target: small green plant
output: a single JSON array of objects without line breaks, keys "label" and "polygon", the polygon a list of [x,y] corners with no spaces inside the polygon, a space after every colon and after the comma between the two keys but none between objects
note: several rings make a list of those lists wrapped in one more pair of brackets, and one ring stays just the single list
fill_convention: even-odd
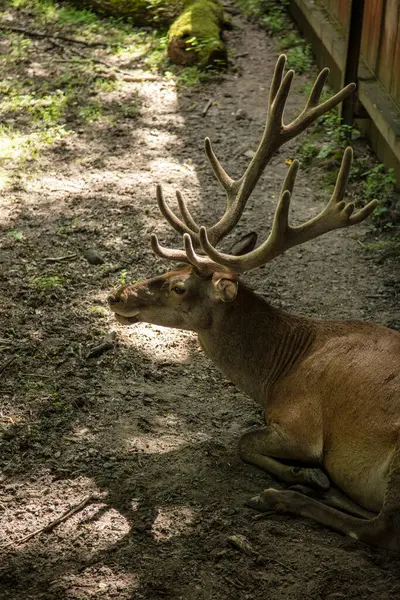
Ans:
[{"label": "small green plant", "polygon": [[290,48],[287,53],[287,62],[288,68],[292,69],[298,74],[304,73],[308,71],[312,68],[313,64],[313,58],[310,46],[306,45],[297,45]]},{"label": "small green plant", "polygon": [[62,225],[58,227],[57,228],[56,232],[58,233],[56,234],[68,234],[80,227],[79,217],[75,216],[70,224],[66,225]]},{"label": "small green plant", "polygon": [[285,29],[285,15],[282,7],[276,7],[267,14],[261,17],[261,23],[270,34],[270,35],[274,35],[281,32]]},{"label": "small green plant", "polygon": [[[146,53],[145,62],[146,67],[152,70],[157,70],[167,65],[166,56],[166,50],[168,43],[168,38],[165,32],[157,33],[159,32],[153,32],[152,36],[150,39],[148,52]],[[134,47],[137,53],[137,43]]]},{"label": "small green plant", "polygon": [[10,58],[17,63],[27,60],[29,56],[29,52],[31,44],[31,40],[23,36],[15,33],[11,43],[11,47]]},{"label": "small green plant", "polygon": [[400,252],[400,235],[394,235],[392,239],[386,240],[378,240],[378,241],[363,243],[366,249],[373,252],[386,251]]},{"label": "small green plant", "polygon": [[385,171],[383,164],[379,164],[368,171],[364,173],[365,179],[363,189],[363,195],[366,201],[377,199],[379,203],[373,214],[374,219],[376,226],[382,229],[389,230],[394,227],[394,212],[393,208],[394,202],[394,186],[396,182],[393,169],[389,169]]},{"label": "small green plant", "polygon": [[302,161],[305,164],[309,164],[318,156],[320,152],[320,148],[314,143],[306,139],[300,146],[298,151]]},{"label": "small green plant", "polygon": [[299,37],[299,35],[294,32],[290,32],[289,34],[285,36],[280,40],[278,45],[281,50],[285,50],[304,44],[303,40]]},{"label": "small green plant", "polygon": [[16,230],[11,230],[7,232],[7,234],[10,238],[11,237],[17,241],[21,241],[24,239],[24,235],[22,231]]},{"label": "small green plant", "polygon": [[197,66],[191,66],[182,69],[178,74],[178,81],[182,86],[190,87],[199,84],[201,80],[201,73]]},{"label": "small green plant", "polygon": [[120,273],[120,283],[121,285],[125,285],[126,283],[127,271],[126,269],[122,269]]},{"label": "small green plant", "polygon": [[91,311],[95,316],[100,317],[102,318],[106,316],[106,309],[102,306],[97,305],[92,307],[91,306]]},{"label": "small green plant", "polygon": [[99,119],[102,115],[102,107],[101,103],[97,101],[93,101],[92,103],[86,105],[79,109],[78,115],[83,122],[87,124],[90,124]]},{"label": "small green plant", "polygon": [[366,176],[363,191],[365,197],[369,200],[377,199],[384,202],[388,200],[393,192],[394,186],[396,182],[393,169],[388,169],[386,172],[383,164],[379,164],[363,174]]},{"label": "small green plant", "polygon": [[40,276],[33,277],[30,281],[30,287],[36,290],[40,291],[44,291],[63,288],[63,284],[64,280],[63,277],[57,275],[53,276],[40,275]]},{"label": "small green plant", "polygon": [[291,25],[286,9],[288,4],[288,0],[238,0],[239,5],[245,13],[258,19],[271,35],[281,32],[286,29],[289,29]]},{"label": "small green plant", "polygon": [[134,104],[127,104],[119,107],[119,111],[120,113],[124,118],[133,119],[137,118],[140,114],[140,107]]}]

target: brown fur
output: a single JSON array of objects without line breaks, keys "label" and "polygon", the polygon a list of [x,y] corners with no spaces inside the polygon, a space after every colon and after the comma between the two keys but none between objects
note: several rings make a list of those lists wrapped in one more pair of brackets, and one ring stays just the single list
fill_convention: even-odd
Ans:
[{"label": "brown fur", "polygon": [[[397,549],[400,545],[400,530],[389,531],[382,524],[389,509],[400,515],[400,489],[389,489],[389,481],[397,482],[399,477],[400,379],[400,334],[381,326],[358,322],[323,321],[292,315],[272,307],[262,298],[241,283],[233,273],[215,273],[206,278],[197,276],[192,267],[186,267],[138,284],[123,287],[114,294],[120,300],[110,305],[115,313],[127,318],[133,315],[138,320],[196,331],[204,351],[223,373],[264,408],[267,426],[265,430],[244,434],[241,443],[242,458],[273,473],[288,483],[301,483],[323,488],[328,486],[320,467],[324,469],[332,482],[352,500],[369,511],[380,512],[379,516],[369,521],[350,516],[319,503],[316,510],[316,501],[294,492],[266,491],[252,503],[259,508],[268,510],[272,507],[312,517],[329,526],[374,544]],[[316,469],[293,469],[275,459],[292,459],[315,463]],[[237,284],[237,296],[221,299],[221,280],[228,285]],[[180,295],[173,291],[177,287],[185,290]]]}]

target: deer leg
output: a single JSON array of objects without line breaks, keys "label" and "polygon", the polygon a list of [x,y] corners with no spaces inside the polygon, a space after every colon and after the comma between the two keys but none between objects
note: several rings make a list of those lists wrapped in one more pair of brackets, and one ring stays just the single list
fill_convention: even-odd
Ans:
[{"label": "deer leg", "polygon": [[376,514],[363,508],[354,502],[347,496],[337,488],[331,487],[325,491],[317,490],[306,486],[296,485],[290,488],[291,490],[296,491],[304,495],[318,500],[324,504],[333,507],[360,518],[369,519],[376,517]]},{"label": "deer leg", "polygon": [[240,440],[240,457],[246,462],[254,465],[273,475],[284,482],[291,485],[296,484],[308,485],[325,490],[329,488],[330,484],[328,477],[324,474],[322,470],[317,468],[303,468],[286,465],[279,462],[276,458],[310,461],[312,461],[312,453],[300,448],[281,436],[274,427],[268,426],[262,429],[245,433]]},{"label": "deer leg", "polygon": [[343,513],[295,491],[289,490],[280,491],[272,489],[268,489],[248,502],[248,506],[263,511],[285,513],[296,515],[312,519],[327,527],[354,538],[372,545],[396,551],[400,551],[400,450],[393,459],[389,474],[383,507],[380,513],[372,519],[367,520]]}]

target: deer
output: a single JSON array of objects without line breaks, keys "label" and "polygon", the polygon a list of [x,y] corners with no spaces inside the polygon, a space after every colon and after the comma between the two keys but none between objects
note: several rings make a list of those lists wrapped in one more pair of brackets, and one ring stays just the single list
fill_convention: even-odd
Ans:
[{"label": "deer", "polygon": [[377,205],[375,199],[360,209],[344,200],[353,154],[351,147],[345,149],[332,196],[320,214],[297,226],[289,225],[289,209],[299,163],[293,160],[284,180],[268,238],[256,248],[257,236],[253,232],[243,238],[227,253],[216,247],[236,227],[251,194],[270,159],[282,145],[297,136],[354,91],[356,85],[351,83],[324,101],[319,100],[330,69],[324,68],[316,79],[303,111],[290,124],[284,124],[283,115],[294,74],[294,70],[285,71],[286,57],[282,54],[277,60],[271,84],[265,128],[258,147],[242,177],[236,180],[229,176],[214,153],[209,138],[205,138],[205,152],[217,180],[226,193],[227,203],[223,216],[208,229],[196,223],[180,191],[175,191],[180,217],[174,212],[164,198],[161,186],[157,184],[156,197],[161,214],[183,239],[183,249],[162,247],[154,233],[150,238],[155,255],[178,264],[172,270],[142,282],[122,285],[108,297],[108,305],[121,325],[143,322],[196,332],[202,349],[224,375],[264,409],[265,427],[245,432],[238,443],[242,460],[263,470],[286,485],[285,489],[268,488],[248,500],[248,506],[261,511],[301,516],[368,544],[390,550],[400,551],[400,332],[369,322],[316,319],[289,313],[272,305],[243,282],[241,275],[268,263],[288,250],[336,229],[356,225],[371,215]]}]

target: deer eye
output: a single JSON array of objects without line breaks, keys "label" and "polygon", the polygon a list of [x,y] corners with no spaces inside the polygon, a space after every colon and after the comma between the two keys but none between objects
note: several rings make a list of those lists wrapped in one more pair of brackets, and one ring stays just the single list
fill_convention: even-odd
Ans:
[{"label": "deer eye", "polygon": [[177,294],[182,294],[186,292],[185,288],[183,284],[176,284],[171,290]]}]

